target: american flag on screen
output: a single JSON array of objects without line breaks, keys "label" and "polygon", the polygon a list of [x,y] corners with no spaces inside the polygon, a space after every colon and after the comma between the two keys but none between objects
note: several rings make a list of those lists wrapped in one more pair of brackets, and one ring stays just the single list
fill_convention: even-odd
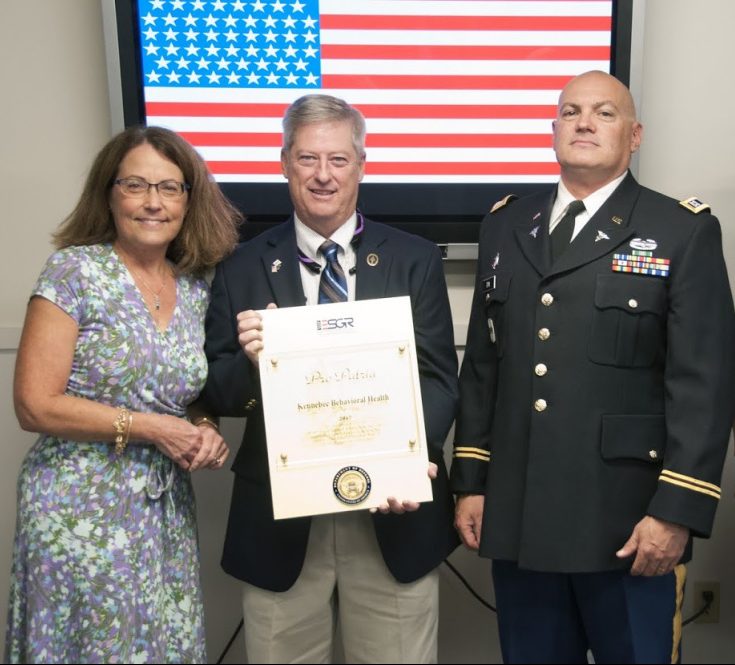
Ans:
[{"label": "american flag on screen", "polygon": [[551,146],[550,130],[559,91],[572,76],[591,69],[609,70],[612,2],[603,0],[573,1],[393,0],[140,0],[138,4],[147,123],[176,129],[198,149],[219,181],[281,182],[280,165],[281,118],[288,104],[302,94],[324,92],[342,97],[362,111],[368,121],[366,182],[553,182],[559,173]]}]

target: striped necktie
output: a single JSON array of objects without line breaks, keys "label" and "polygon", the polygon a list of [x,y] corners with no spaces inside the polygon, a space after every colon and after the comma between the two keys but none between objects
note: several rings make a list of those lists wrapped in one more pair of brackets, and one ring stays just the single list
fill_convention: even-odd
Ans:
[{"label": "striped necktie", "polygon": [[347,301],[347,285],[344,272],[337,260],[338,244],[330,240],[326,240],[319,249],[326,259],[326,264],[321,273],[318,302],[320,304],[336,302],[343,302]]}]

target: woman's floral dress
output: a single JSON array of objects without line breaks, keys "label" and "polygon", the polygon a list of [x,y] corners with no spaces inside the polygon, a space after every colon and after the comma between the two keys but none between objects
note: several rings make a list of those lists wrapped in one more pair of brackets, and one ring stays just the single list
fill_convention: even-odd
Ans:
[{"label": "woman's floral dress", "polygon": [[[11,580],[5,662],[73,662],[80,663],[205,662],[205,650],[194,498],[189,475],[150,444],[132,444],[118,457],[109,442],[77,442],[41,435],[24,460],[18,482],[18,508]],[[50,257],[32,293],[55,303],[78,323],[79,334],[66,394],[132,410],[184,417],[186,405],[196,398],[206,379],[207,365],[203,350],[203,321],[209,294],[205,282],[187,277],[177,277],[177,305],[168,329],[159,332],[127,269],[109,244],[62,249]]]}]

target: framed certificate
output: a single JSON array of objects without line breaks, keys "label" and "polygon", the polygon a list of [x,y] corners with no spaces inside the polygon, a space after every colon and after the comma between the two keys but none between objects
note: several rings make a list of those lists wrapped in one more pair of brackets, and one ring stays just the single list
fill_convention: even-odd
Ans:
[{"label": "framed certificate", "polygon": [[259,363],[272,493],[275,519],[373,508],[385,502],[388,497],[422,502],[432,500],[417,359],[409,296],[312,306],[262,310],[264,346]]}]

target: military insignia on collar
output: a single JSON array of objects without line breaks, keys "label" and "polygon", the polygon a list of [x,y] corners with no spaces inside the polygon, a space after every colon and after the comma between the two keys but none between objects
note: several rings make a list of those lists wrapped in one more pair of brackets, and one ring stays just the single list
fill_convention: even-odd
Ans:
[{"label": "military insignia on collar", "polygon": [[491,264],[491,269],[495,270],[499,264],[500,258],[500,254],[498,253],[497,252]]},{"label": "military insignia on collar", "polygon": [[657,247],[657,242],[650,238],[645,240],[641,238],[634,238],[630,243],[630,247],[634,249],[641,250],[655,250]]},{"label": "military insignia on collar", "polygon": [[619,225],[623,222],[622,218],[618,216],[613,216],[611,219],[612,222]]},{"label": "military insignia on collar", "polygon": [[280,270],[282,263],[279,259],[277,259],[272,263],[271,267],[271,271],[272,273],[276,273]]},{"label": "military insignia on collar", "polygon": [[518,196],[512,194],[508,194],[503,198],[496,202],[491,208],[490,213],[494,213],[499,210],[505,206],[509,203],[518,198]]},{"label": "military insignia on collar", "polygon": [[603,240],[608,240],[610,239],[608,235],[599,229],[597,232],[597,237],[596,235],[595,242],[597,242]]},{"label": "military insignia on collar", "polygon": [[696,197],[692,197],[678,202],[684,208],[695,214],[711,210],[710,205],[703,202]]},{"label": "military insignia on collar", "polygon": [[531,220],[534,221],[539,218],[541,214],[540,212],[536,212]]},{"label": "military insignia on collar", "polygon": [[536,238],[539,230],[540,228],[541,227],[537,225],[531,230],[529,234],[531,237]]}]

